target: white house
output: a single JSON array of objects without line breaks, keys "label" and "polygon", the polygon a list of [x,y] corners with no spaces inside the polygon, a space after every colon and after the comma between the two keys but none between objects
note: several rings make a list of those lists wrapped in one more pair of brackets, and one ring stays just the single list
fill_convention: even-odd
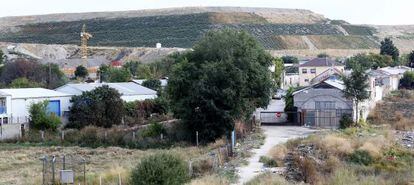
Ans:
[{"label": "white house", "polygon": [[55,88],[56,91],[72,95],[80,95],[84,92],[93,90],[98,87],[100,87],[104,85],[108,85],[110,88],[114,88],[115,89],[120,93],[123,100],[128,102],[133,101],[149,99],[155,99],[157,96],[157,92],[148,88],[142,86],[133,82],[124,82],[120,83],[89,83],[71,84],[67,84],[63,86],[56,89]]},{"label": "white house", "polygon": [[3,124],[12,123],[26,123],[29,118],[29,109],[31,104],[36,103],[43,101],[49,101],[48,111],[58,116],[63,116],[63,112],[68,111],[70,102],[71,95],[64,93],[42,88],[22,88],[20,89],[0,89],[0,120]]}]

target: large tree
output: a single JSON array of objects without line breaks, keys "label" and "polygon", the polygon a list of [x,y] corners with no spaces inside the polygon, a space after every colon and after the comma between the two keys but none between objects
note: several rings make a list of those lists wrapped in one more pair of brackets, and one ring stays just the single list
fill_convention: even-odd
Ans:
[{"label": "large tree", "polygon": [[345,87],[343,91],[345,97],[353,101],[355,105],[356,119],[357,123],[359,120],[359,103],[369,98],[369,94],[368,90],[369,86],[368,80],[368,76],[365,72],[364,68],[360,65],[356,64],[352,66],[353,70],[349,76],[345,76],[344,75],[343,80]]},{"label": "large tree", "polygon": [[393,65],[393,60],[391,56],[386,55],[382,55],[371,53],[369,54],[358,54],[354,56],[347,59],[345,63],[347,69],[352,69],[352,65],[353,66],[357,64],[360,65],[363,69],[367,70],[368,69],[375,69]]},{"label": "large tree", "polygon": [[385,38],[382,42],[381,40],[380,53],[382,55],[388,55],[392,57],[393,59],[393,60],[397,61],[399,56],[399,52],[398,48],[394,45],[393,41],[389,38]]},{"label": "large tree", "polygon": [[256,107],[264,107],[268,105],[272,86],[271,73],[269,68],[272,63],[272,58],[258,43],[252,36],[243,31],[223,30],[209,32],[196,44],[191,52],[186,53],[185,57],[181,57],[179,63],[175,65],[170,76],[169,83],[167,90],[171,103],[171,107],[172,111],[177,118],[181,119],[191,135],[198,131],[202,141],[208,142],[220,137],[234,129],[234,124],[236,120],[243,120],[251,116]]},{"label": "large tree", "polygon": [[106,85],[104,85],[91,91],[85,92],[78,96],[73,96],[70,101],[73,105],[70,107],[69,122],[67,127],[72,128],[82,128],[86,126],[91,125],[108,128],[113,125],[120,124],[124,113],[123,101],[118,91]]}]

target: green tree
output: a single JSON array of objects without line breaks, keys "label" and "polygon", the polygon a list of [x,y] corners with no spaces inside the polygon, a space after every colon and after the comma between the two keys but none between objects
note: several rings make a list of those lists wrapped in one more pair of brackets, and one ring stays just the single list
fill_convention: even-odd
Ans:
[{"label": "green tree", "polygon": [[414,89],[414,72],[412,71],[406,71],[403,76],[404,77],[400,79],[400,86],[407,89]]},{"label": "green tree", "polygon": [[[285,102],[285,106],[284,111],[287,112],[291,112],[296,111],[295,107],[294,106],[294,98],[293,94],[295,91],[296,90],[292,87],[289,87],[284,98]],[[290,121],[293,121],[294,115],[293,113],[288,113],[288,118],[286,118]]]},{"label": "green tree", "polygon": [[397,61],[399,56],[399,52],[398,48],[394,45],[393,41],[389,38],[385,38],[382,42],[381,40],[380,53],[382,55],[386,55],[391,56],[393,60]]},{"label": "green tree", "polygon": [[157,79],[147,79],[149,80],[145,80],[142,84],[142,86],[149,88],[153,90],[158,91],[161,89],[161,81]]},{"label": "green tree", "polygon": [[75,76],[79,78],[83,78],[87,77],[89,73],[88,72],[87,68],[82,65],[78,65],[80,66],[77,66],[75,72],[74,71]]},{"label": "green tree", "polygon": [[345,63],[347,69],[352,69],[352,66],[357,65],[355,64],[361,65],[364,70],[371,69],[375,69],[393,65],[393,61],[391,57],[387,55],[382,55],[371,53],[369,54],[358,54],[352,57],[347,59]]},{"label": "green tree", "polygon": [[299,62],[298,58],[293,56],[284,56],[280,58],[283,60],[284,64],[298,64]]},{"label": "green tree", "polygon": [[12,81],[9,86],[11,88],[33,88],[42,87],[42,85],[36,82],[29,81],[27,78],[23,77],[22,78],[18,78]]},{"label": "green tree", "polygon": [[353,71],[351,72],[350,76],[345,76],[344,75],[343,80],[345,87],[343,91],[344,95],[347,99],[352,99],[355,104],[356,120],[358,123],[359,119],[359,103],[369,98],[369,94],[368,90],[369,86],[368,81],[368,76],[365,72],[365,71],[361,65],[355,64],[357,65],[352,66]]},{"label": "green tree", "polygon": [[118,91],[104,84],[103,86],[95,88],[94,90],[82,93],[82,95],[77,96],[73,96],[70,101],[72,105],[70,109],[68,128],[82,128],[89,125],[108,128],[112,127],[112,125],[120,124],[123,116],[124,116],[124,110],[123,101]]},{"label": "green tree", "polygon": [[276,88],[280,88],[283,82],[283,76],[284,64],[282,59],[278,58],[274,58],[273,60],[274,66],[274,79]]},{"label": "green tree", "polygon": [[414,51],[411,51],[409,55],[408,56],[408,66],[412,68],[414,68]]},{"label": "green tree", "polygon": [[125,68],[114,68],[107,65],[101,65],[98,71],[101,83],[102,82],[129,82],[132,78],[132,76],[129,70]]},{"label": "green tree", "polygon": [[124,68],[130,72],[133,77],[139,76],[138,75],[138,70],[141,65],[144,65],[142,64],[138,61],[129,61],[127,62],[123,65],[123,69]]},{"label": "green tree", "polygon": [[321,53],[316,56],[319,58],[327,58],[330,56],[326,53]]},{"label": "green tree", "polygon": [[48,113],[47,108],[47,107],[49,103],[46,99],[46,101],[31,104],[29,108],[30,122],[30,126],[35,129],[47,130],[46,129],[56,130],[57,128],[61,123],[61,122],[60,118],[56,115],[52,113]]},{"label": "green tree", "polygon": [[174,115],[182,121],[188,130],[188,134],[193,135],[197,130],[204,143],[205,142],[213,141],[234,129],[235,120],[242,120],[250,117],[256,107],[264,107],[268,105],[272,87],[271,73],[269,68],[272,63],[272,58],[258,43],[255,39],[244,31],[223,30],[209,32],[194,46],[193,51],[187,53],[179,63],[175,65],[170,76],[167,88],[168,96],[171,103],[171,108]]},{"label": "green tree", "polygon": [[0,67],[4,65],[5,61],[5,56],[3,51],[1,49],[0,52]]}]

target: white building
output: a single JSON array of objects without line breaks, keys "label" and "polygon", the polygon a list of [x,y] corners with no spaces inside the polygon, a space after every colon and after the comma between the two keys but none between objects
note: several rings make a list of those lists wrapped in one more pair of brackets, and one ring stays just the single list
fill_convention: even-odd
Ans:
[{"label": "white building", "polygon": [[58,116],[63,116],[63,112],[69,111],[69,107],[71,95],[64,93],[46,89],[42,88],[22,88],[20,89],[0,89],[0,120],[3,124],[12,123],[27,123],[29,118],[29,111],[30,105],[43,101],[49,101],[48,111],[53,113]]},{"label": "white building", "polygon": [[142,86],[133,82],[123,82],[121,83],[91,83],[71,84],[67,84],[63,86],[56,89],[55,88],[56,91],[72,95],[80,95],[84,92],[90,91],[96,89],[94,88],[100,87],[104,85],[108,85],[110,88],[114,88],[115,89],[121,94],[121,98],[125,101],[129,102],[132,101],[139,101],[147,99],[155,99],[157,96],[157,92],[148,88]]}]

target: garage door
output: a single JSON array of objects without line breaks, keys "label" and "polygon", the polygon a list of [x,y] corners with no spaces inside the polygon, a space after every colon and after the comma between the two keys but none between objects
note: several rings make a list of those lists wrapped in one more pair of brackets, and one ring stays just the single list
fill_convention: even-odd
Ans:
[{"label": "garage door", "polygon": [[50,113],[54,114],[58,116],[61,116],[60,104],[60,100],[51,100],[48,105],[47,108],[48,113]]}]

